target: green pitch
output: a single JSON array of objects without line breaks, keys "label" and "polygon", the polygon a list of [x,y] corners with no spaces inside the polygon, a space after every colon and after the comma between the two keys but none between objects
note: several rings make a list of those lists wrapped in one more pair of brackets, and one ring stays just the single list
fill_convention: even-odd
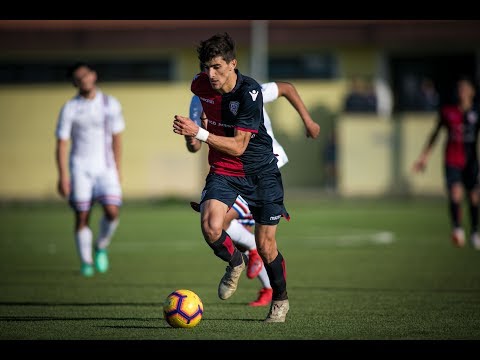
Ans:
[{"label": "green pitch", "polygon": [[[277,236],[279,247],[286,260],[290,311],[285,324],[264,324],[263,320],[268,312],[268,307],[251,308],[246,304],[256,298],[261,282],[243,276],[233,297],[224,302],[217,298],[217,284],[225,269],[225,264],[215,257],[201,236],[198,214],[191,210],[187,201],[151,204],[125,203],[121,213],[120,226],[110,248],[110,270],[105,274],[97,274],[92,278],[81,278],[72,232],[73,216],[65,204],[3,206],[0,210],[0,340],[236,340],[341,340],[354,339],[389,340],[394,339],[431,340],[480,339],[480,252],[469,247],[458,249],[451,246],[446,204],[444,199],[410,200],[346,200],[329,198],[316,201],[287,201],[291,222],[281,220]],[[202,321],[194,329],[173,329],[163,320],[162,302],[170,292],[181,288],[193,290],[201,297],[205,307]],[[100,212],[96,207],[92,220],[92,229],[96,235]]]}]

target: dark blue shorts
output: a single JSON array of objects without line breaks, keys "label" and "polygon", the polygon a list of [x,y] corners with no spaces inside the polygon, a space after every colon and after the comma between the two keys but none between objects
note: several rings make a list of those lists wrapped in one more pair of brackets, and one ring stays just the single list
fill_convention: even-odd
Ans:
[{"label": "dark blue shorts", "polygon": [[477,162],[471,162],[466,165],[463,169],[461,168],[449,166],[445,166],[445,178],[447,187],[449,190],[454,183],[462,183],[467,190],[471,190],[475,187],[479,185],[479,181],[478,177],[479,173],[479,168]]},{"label": "dark blue shorts", "polygon": [[247,202],[253,217],[256,223],[267,225],[275,225],[279,223],[282,216],[289,220],[289,215],[284,205],[284,195],[283,184],[281,174],[276,163],[273,163],[260,174],[256,175],[241,177],[228,176],[211,173],[206,177],[206,184],[202,192],[201,203],[207,200],[214,199],[218,200],[226,204],[230,208],[234,203],[238,195],[242,196]]}]

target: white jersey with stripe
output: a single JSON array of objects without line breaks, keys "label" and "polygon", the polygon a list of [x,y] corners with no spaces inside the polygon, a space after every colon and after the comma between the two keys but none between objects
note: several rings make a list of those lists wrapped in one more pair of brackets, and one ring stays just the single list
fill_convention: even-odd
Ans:
[{"label": "white jersey with stripe", "polygon": [[[263,108],[264,124],[268,133],[272,139],[273,151],[276,156],[278,160],[277,165],[280,168],[288,162],[288,158],[286,153],[284,149],[276,139],[274,135],[270,118],[264,106]],[[275,81],[261,84],[262,93],[263,97],[264,104],[267,103],[272,102],[278,98],[278,86]]]},{"label": "white jersey with stripe", "polygon": [[112,146],[112,135],[122,132],[125,128],[125,123],[121,105],[115,97],[105,94],[97,89],[96,96],[92,99],[87,99],[78,95],[66,102],[60,111],[55,134],[58,139],[67,140],[71,140],[72,144],[70,151],[70,167],[72,171],[76,169],[88,169],[92,174],[97,174],[115,165]]},{"label": "white jersey with stripe", "polygon": [[238,220],[242,225],[247,226],[254,226],[255,222],[252,215],[247,202],[239,195],[238,195],[232,207],[238,214],[239,216]]}]

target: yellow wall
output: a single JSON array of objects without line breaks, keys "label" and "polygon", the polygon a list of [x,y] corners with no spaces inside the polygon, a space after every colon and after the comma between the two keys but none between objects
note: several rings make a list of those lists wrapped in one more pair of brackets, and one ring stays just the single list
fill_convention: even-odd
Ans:
[{"label": "yellow wall", "polygon": [[428,163],[424,172],[416,174],[412,172],[412,168],[413,164],[423,149],[428,138],[435,125],[437,113],[407,113],[402,115],[401,121],[402,125],[402,132],[401,137],[402,141],[403,157],[401,163],[401,167],[402,175],[408,188],[409,192],[413,194],[424,195],[440,194],[445,192],[443,165],[443,156],[444,142],[446,138],[446,132],[442,131],[439,135],[429,157]]},{"label": "yellow wall", "polygon": [[345,196],[357,195],[364,196],[381,195],[389,192],[392,181],[391,164],[391,150],[392,128],[390,121],[373,115],[343,115],[337,123],[338,155],[338,162],[339,180],[338,187],[341,194]]},{"label": "yellow wall", "polygon": [[[190,81],[178,83],[123,83],[112,83],[98,84],[102,90],[117,97],[122,104],[127,127],[124,133],[123,168],[123,188],[125,198],[140,198],[174,196],[198,197],[203,185],[205,175],[208,170],[206,157],[207,147],[203,147],[200,153],[192,154],[187,151],[183,137],[174,134],[172,130],[173,115],[178,113],[188,115],[191,94],[189,90]],[[65,101],[75,95],[75,90],[70,84],[64,85],[0,86],[0,199],[58,199],[56,188],[57,172],[54,159],[55,140],[54,133],[59,110]],[[342,83],[328,82],[320,84],[304,82],[295,83],[307,106],[311,108],[322,104],[336,110],[339,106],[339,98],[343,88]],[[295,138],[304,136],[301,120],[285,98],[270,105],[271,114],[275,128],[280,132],[285,131]]]},{"label": "yellow wall", "polygon": [[[190,94],[187,83],[171,85],[167,84],[129,85],[123,84],[105,84],[102,89],[118,98],[122,104],[127,127],[124,136],[123,181],[125,197],[142,197],[178,195],[197,196],[202,186],[205,170],[205,150],[198,154],[191,154],[186,151],[184,138],[173,133],[172,128],[173,115],[177,113],[188,115]],[[67,99],[74,95],[74,89],[70,86],[19,86],[0,88],[0,197],[17,199],[28,198],[56,198],[56,173],[54,158],[55,139],[54,134],[56,122],[60,108]]]},{"label": "yellow wall", "polygon": [[[100,84],[102,90],[117,97],[122,103],[127,127],[124,136],[123,169],[123,185],[125,198],[141,198],[175,196],[198,198],[208,169],[206,162],[207,149],[205,145],[199,154],[192,154],[187,151],[183,137],[174,134],[172,130],[173,115],[177,113],[187,115],[191,96],[188,82],[177,83],[110,83]],[[62,104],[75,94],[75,89],[68,85],[16,86],[0,87],[0,199],[60,199],[55,190],[57,174],[54,158],[55,139],[54,134],[57,117]],[[359,117],[342,115],[337,121],[339,142],[339,190],[342,195],[377,195],[387,193],[397,181],[392,163],[394,149],[391,141],[394,135],[393,122],[373,116]],[[306,140],[301,119],[285,98],[266,105],[273,123],[275,133],[290,155],[292,163],[285,167],[286,183],[321,185],[321,169],[313,169],[323,141],[327,133],[321,133],[320,139]],[[401,123],[400,132],[399,176],[409,192],[416,194],[443,194],[443,180],[441,162],[442,146],[437,143],[425,173],[413,176],[410,171],[413,161],[419,153],[433,124],[434,114],[404,114]],[[333,113],[339,114],[346,89],[346,81],[294,81],[296,87],[313,115],[317,113],[315,109],[322,107]],[[320,125],[325,124],[326,119],[314,118]],[[300,155],[294,147],[304,149]],[[304,151],[310,155],[305,157]]]},{"label": "yellow wall", "polygon": [[[290,80],[295,86],[306,106],[313,116],[314,110],[319,107],[325,107],[330,111],[335,113],[340,112],[343,107],[343,103],[344,95],[347,90],[347,86],[346,82],[342,80],[336,81],[300,81]],[[284,98],[271,103],[266,104],[266,108],[272,120],[275,134],[282,132],[290,136],[297,137],[305,135],[303,123],[295,110],[287,100]],[[321,125],[324,119],[313,119]]]},{"label": "yellow wall", "polygon": [[[399,115],[398,123],[377,116],[359,115],[344,115],[339,118],[338,123],[339,162],[338,160],[340,194],[344,196],[381,196],[389,193],[434,196],[444,194],[443,157],[443,143],[446,137],[445,132],[441,133],[432,151],[425,171],[417,174],[412,172],[412,166],[420,154],[435,124],[436,118],[436,113],[406,113]],[[398,151],[396,144],[398,141]]]}]

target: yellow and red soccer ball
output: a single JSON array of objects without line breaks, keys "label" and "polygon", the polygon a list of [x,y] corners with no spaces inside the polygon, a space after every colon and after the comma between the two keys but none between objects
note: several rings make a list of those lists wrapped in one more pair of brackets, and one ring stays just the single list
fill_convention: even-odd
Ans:
[{"label": "yellow and red soccer ball", "polygon": [[174,291],[168,295],[163,304],[163,312],[164,318],[169,325],[175,328],[193,328],[199,323],[203,316],[203,303],[197,294],[191,290],[183,289]]}]

